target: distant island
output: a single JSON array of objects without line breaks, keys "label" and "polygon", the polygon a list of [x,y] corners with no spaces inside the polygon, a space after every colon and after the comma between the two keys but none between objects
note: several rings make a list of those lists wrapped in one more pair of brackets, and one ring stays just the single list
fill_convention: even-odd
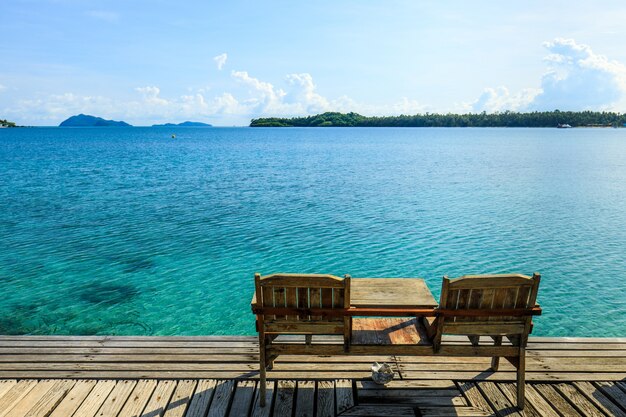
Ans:
[{"label": "distant island", "polygon": [[200,122],[184,121],[186,122],[179,123],[177,124],[173,123],[157,124],[151,126],[153,127],[212,127],[212,125],[210,124]]},{"label": "distant island", "polygon": [[589,111],[575,112],[554,110],[556,111],[522,113],[509,111],[493,113],[443,114],[430,113],[411,115],[372,117],[363,116],[357,113],[345,113],[331,112],[305,117],[283,118],[260,118],[251,120],[250,127],[554,127],[568,125],[572,127],[624,127],[626,123],[626,114],[610,112],[595,112]]},{"label": "distant island", "polygon": [[19,127],[15,124],[17,123],[11,122],[9,121],[4,119],[0,119],[0,128],[10,128]]},{"label": "distant island", "polygon": [[79,114],[68,118],[59,125],[61,127],[130,127],[131,125],[125,122],[121,121],[106,120],[102,118],[94,116],[82,114]]}]

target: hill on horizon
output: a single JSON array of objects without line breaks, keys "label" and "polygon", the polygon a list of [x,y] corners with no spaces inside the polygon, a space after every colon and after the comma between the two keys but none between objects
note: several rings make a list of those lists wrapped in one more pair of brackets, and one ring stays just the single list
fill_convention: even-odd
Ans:
[{"label": "hill on horizon", "polygon": [[178,123],[179,124],[174,123],[156,124],[152,125],[152,127],[212,127],[212,125],[207,123],[200,122],[184,121],[186,122]]},{"label": "hill on horizon", "polygon": [[100,117],[88,115],[81,114],[70,117],[64,121],[60,123],[59,127],[130,127],[131,125],[123,121],[106,120]]}]

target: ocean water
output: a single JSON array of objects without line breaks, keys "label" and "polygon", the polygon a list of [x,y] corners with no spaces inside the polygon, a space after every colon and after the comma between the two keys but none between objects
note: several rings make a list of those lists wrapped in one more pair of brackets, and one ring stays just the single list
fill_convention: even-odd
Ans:
[{"label": "ocean water", "polygon": [[161,129],[151,128],[25,128],[0,131],[0,334],[42,334],[189,335],[254,334],[254,320],[249,308],[255,272],[299,272],[378,277],[423,277],[438,299],[442,275],[517,272],[527,274],[542,272],[539,300],[545,313],[536,320],[534,335],[577,336],[626,336],[626,129],[558,129],[266,128]]}]

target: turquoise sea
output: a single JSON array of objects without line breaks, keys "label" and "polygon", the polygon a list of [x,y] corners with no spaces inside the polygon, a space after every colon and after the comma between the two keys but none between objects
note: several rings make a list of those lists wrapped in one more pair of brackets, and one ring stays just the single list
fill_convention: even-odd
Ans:
[{"label": "turquoise sea", "polygon": [[534,335],[577,336],[626,336],[626,129],[610,129],[282,128],[175,128],[25,128],[0,131],[0,334],[50,334],[183,335],[254,334],[254,320],[249,308],[254,272],[301,272],[378,277],[423,277],[438,298],[442,275],[541,271],[542,275],[539,299],[545,314],[536,320]]}]

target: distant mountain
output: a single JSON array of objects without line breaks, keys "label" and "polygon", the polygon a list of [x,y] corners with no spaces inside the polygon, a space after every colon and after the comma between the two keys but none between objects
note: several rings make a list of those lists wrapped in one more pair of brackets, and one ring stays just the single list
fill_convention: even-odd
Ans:
[{"label": "distant mountain", "polygon": [[127,127],[132,126],[126,122],[120,121],[106,120],[102,118],[83,114],[79,114],[68,118],[59,125],[61,127]]},{"label": "distant mountain", "polygon": [[197,122],[186,121],[178,124],[171,123],[161,124],[157,124],[151,126],[153,127],[212,127],[212,125],[207,123]]}]

